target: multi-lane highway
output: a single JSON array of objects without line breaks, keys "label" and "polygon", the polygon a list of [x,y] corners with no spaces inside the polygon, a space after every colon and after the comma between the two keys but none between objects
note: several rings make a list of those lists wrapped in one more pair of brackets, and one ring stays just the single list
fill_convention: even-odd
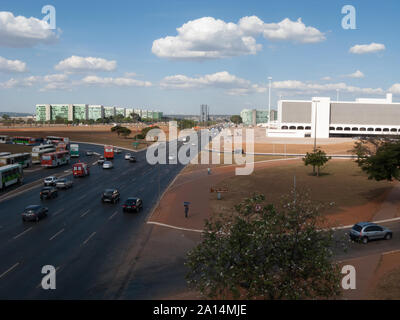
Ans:
[{"label": "multi-lane highway", "polygon": [[[90,176],[74,179],[74,187],[68,190],[60,190],[58,198],[42,201],[39,198],[41,183],[25,192],[10,191],[5,196],[16,195],[0,202],[0,299],[73,299],[114,297],[108,285],[117,277],[123,277],[128,270],[121,270],[119,266],[127,254],[140,240],[139,234],[149,213],[157,202],[159,196],[158,191],[162,192],[183,168],[183,164],[173,164],[151,165],[147,163],[145,151],[135,153],[137,164],[124,160],[124,152],[115,156],[113,169],[107,170],[96,164],[90,167]],[[35,223],[22,222],[21,213],[26,206],[41,203],[50,209],[47,218]],[[43,290],[40,284],[43,276],[41,270],[44,265],[53,265],[56,269],[56,290]],[[72,166],[64,166],[57,169],[38,170],[27,175],[25,182],[32,183],[54,173],[68,175]],[[123,200],[131,196],[143,198],[143,210],[138,214],[123,213],[121,207]],[[115,205],[101,203],[101,195],[103,190],[110,187],[116,187],[121,192],[121,202]],[[102,154],[103,150],[102,146],[80,144],[81,159],[92,164],[96,161],[96,156],[84,157],[86,149]]]}]

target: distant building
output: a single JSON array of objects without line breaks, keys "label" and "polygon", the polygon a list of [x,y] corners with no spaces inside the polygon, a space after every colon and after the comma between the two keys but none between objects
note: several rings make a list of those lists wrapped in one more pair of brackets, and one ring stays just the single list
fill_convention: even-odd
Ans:
[{"label": "distant building", "polygon": [[145,120],[158,121],[162,120],[163,116],[163,113],[158,111],[151,111],[140,109],[117,107],[105,107],[102,105],[74,104],[36,104],[36,114],[35,119],[40,122],[49,121],[53,121],[59,119],[70,121],[79,120],[94,120],[103,119],[106,117],[115,117],[116,115],[120,115],[124,117],[131,117],[131,113],[135,113]]},{"label": "distant building", "polygon": [[257,124],[266,123],[268,122],[268,111],[266,110],[246,109],[245,109],[241,111],[240,115],[242,119],[244,125],[252,126],[256,126]]},{"label": "distant building", "polygon": [[95,121],[99,119],[103,119],[104,117],[104,107],[101,105],[89,105],[88,108],[88,120],[93,120]]}]

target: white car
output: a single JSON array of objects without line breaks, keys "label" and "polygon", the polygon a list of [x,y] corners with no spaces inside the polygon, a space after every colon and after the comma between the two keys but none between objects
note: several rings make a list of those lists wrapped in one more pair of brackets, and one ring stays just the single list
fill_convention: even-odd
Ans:
[{"label": "white car", "polygon": [[117,148],[115,148],[114,151],[114,153],[118,154],[121,153],[121,150]]},{"label": "white car", "polygon": [[131,156],[131,154],[130,153],[126,153],[125,156],[125,160],[129,160]]},{"label": "white car", "polygon": [[49,176],[44,179],[44,185],[47,186],[55,186],[57,182],[58,178],[54,176]]},{"label": "white car", "polygon": [[103,169],[109,169],[113,168],[113,163],[110,161],[105,161],[103,164]]}]

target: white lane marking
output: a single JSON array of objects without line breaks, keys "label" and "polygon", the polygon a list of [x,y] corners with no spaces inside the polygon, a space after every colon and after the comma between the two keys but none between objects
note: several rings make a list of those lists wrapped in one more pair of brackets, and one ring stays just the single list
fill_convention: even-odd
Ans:
[{"label": "white lane marking", "polygon": [[98,162],[99,161],[96,161],[92,163],[92,166],[96,165]]},{"label": "white lane marking", "polygon": [[84,216],[90,212],[90,209],[86,211],[79,217],[83,218]]},{"label": "white lane marking", "polygon": [[64,208],[60,209],[53,214],[53,216],[55,216],[59,214],[64,211]]},{"label": "white lane marking", "polygon": [[55,238],[60,234],[63,232],[64,232],[65,229],[64,228],[62,229],[50,238],[49,241],[53,240]]},{"label": "white lane marking", "polygon": [[97,232],[93,232],[82,244],[83,245],[85,245],[96,233]]},{"label": "white lane marking", "polygon": [[0,275],[0,279],[8,273],[17,267],[20,263],[19,262],[15,264],[7,270],[1,274]]},{"label": "white lane marking", "polygon": [[148,221],[147,224],[152,224],[160,226],[168,227],[174,229],[185,231],[190,231],[194,232],[203,233],[204,231],[202,230],[194,229],[179,227],[174,226],[157,222]]},{"label": "white lane marking", "polygon": [[18,238],[31,230],[32,230],[32,227],[31,227],[27,229],[21,233],[17,235],[13,238],[14,240]]},{"label": "white lane marking", "polygon": [[78,198],[79,201],[84,199],[87,195],[86,194]]},{"label": "white lane marking", "polygon": [[109,218],[108,220],[111,220],[118,212],[119,211],[115,211]]},{"label": "white lane marking", "polygon": [[400,250],[391,250],[393,251],[383,252],[382,255],[394,254],[399,253],[400,253]]}]

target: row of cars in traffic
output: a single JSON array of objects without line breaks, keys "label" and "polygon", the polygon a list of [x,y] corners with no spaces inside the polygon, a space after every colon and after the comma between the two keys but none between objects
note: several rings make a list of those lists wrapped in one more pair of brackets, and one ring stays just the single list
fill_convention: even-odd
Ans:
[{"label": "row of cars in traffic", "polygon": [[[44,186],[40,192],[40,199],[43,200],[52,199],[58,197],[58,191],[61,189],[69,189],[73,187],[73,181],[66,178],[59,178],[55,176],[48,176],[43,181]],[[38,221],[48,215],[48,208],[41,205],[31,205],[26,207],[22,214],[22,221]],[[129,197],[122,206],[123,212],[139,212],[143,207],[143,203],[141,199],[137,197]],[[102,203],[110,203],[115,204],[120,201],[121,195],[118,189],[107,188],[102,194],[101,199]],[[75,163],[73,166],[73,177],[89,175],[89,167],[84,163]],[[104,169],[108,169],[113,168],[113,162],[104,158],[102,155],[97,161],[98,164],[103,166]],[[123,159],[128,160],[131,162],[136,162],[136,157],[128,152]],[[95,153],[91,151],[87,151],[86,155],[91,157]],[[88,174],[79,175],[75,173],[82,170]],[[120,153],[117,149],[116,153]]]}]

